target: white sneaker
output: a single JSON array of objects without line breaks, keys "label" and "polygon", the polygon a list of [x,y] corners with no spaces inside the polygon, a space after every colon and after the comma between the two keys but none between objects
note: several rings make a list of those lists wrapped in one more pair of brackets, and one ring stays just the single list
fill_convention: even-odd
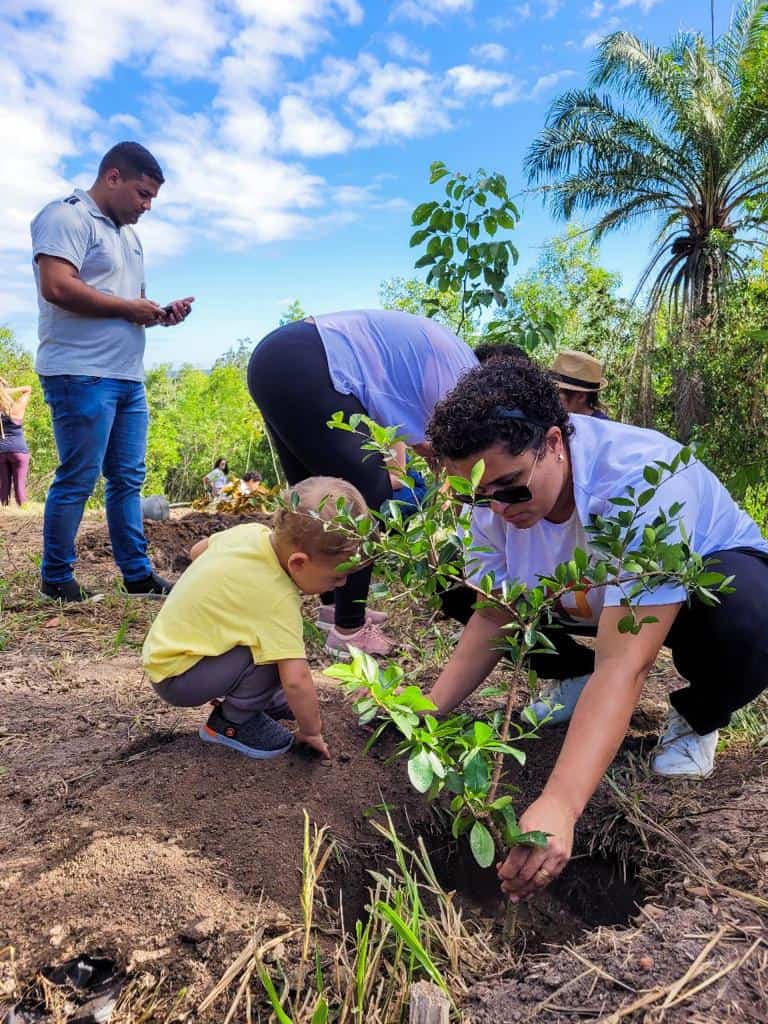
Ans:
[{"label": "white sneaker", "polygon": [[528,705],[525,710],[530,710],[535,716],[538,723],[543,722],[546,718],[546,724],[560,724],[570,720],[578,700],[591,675],[587,674],[579,677],[573,677],[558,681],[553,681],[547,689],[542,691],[538,700]]},{"label": "white sneaker", "polygon": [[664,730],[654,751],[651,756],[651,770],[658,775],[691,779],[706,779],[713,773],[715,753],[719,734],[718,729],[702,736],[695,732],[689,724],[674,708],[670,708]]}]

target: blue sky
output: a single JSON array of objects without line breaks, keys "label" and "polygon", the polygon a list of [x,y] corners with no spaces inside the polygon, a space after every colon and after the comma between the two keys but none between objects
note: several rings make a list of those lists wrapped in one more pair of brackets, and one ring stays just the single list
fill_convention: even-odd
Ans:
[{"label": "blue sky", "polygon": [[[119,139],[136,138],[156,153],[167,179],[154,208],[139,224],[147,262],[148,295],[161,302],[192,293],[197,299],[193,316],[180,328],[148,331],[147,363],[188,361],[205,367],[238,339],[266,334],[295,297],[311,312],[378,305],[378,285],[388,277],[411,274],[414,255],[408,248],[411,208],[430,196],[427,167],[435,158],[466,172],[480,166],[505,173],[513,193],[523,190],[522,160],[558,91],[583,84],[600,37],[621,27],[662,44],[679,29],[709,30],[709,0],[219,0],[133,0],[116,11],[93,0],[12,0],[0,13],[0,134],[5,139],[0,217],[0,317],[30,349],[36,344],[35,296],[29,260],[28,223],[39,206],[77,185],[88,187],[102,152]],[[561,230],[534,196],[521,197],[522,220],[515,233],[522,271],[534,263],[545,240]],[[602,258],[632,288],[648,250],[651,231],[612,238],[603,245]],[[731,9],[719,2],[717,30],[725,28]]]}]

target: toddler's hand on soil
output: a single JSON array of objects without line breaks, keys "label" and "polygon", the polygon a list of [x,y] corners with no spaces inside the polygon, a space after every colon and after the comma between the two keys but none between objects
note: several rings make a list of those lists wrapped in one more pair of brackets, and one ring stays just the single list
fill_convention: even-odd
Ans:
[{"label": "toddler's hand on soil", "polygon": [[502,891],[514,902],[525,899],[552,882],[561,872],[568,862],[572,850],[575,818],[569,809],[552,797],[543,795],[526,810],[519,821],[519,827],[524,832],[541,830],[550,836],[546,847],[519,846],[512,849],[503,864],[497,865]]},{"label": "toddler's hand on soil", "polygon": [[329,749],[322,735],[318,734],[312,735],[303,733],[299,731],[295,734],[295,742],[310,747],[320,754],[325,759],[330,760],[331,756]]}]

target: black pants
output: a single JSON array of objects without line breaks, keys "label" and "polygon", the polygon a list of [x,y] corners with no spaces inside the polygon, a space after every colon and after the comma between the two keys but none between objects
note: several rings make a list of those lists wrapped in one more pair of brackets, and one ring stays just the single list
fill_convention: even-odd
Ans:
[{"label": "black pants", "polygon": [[[362,450],[362,437],[348,432],[328,429],[327,422],[335,412],[342,411],[346,416],[367,412],[353,395],[342,395],[333,388],[323,344],[315,324],[299,321],[277,329],[259,343],[252,354],[248,369],[249,392],[262,414],[273,441],[288,482],[294,484],[310,476],[321,475],[340,477],[357,486],[371,509],[376,510],[393,495],[388,474],[382,459]],[[339,627],[352,629],[362,625],[365,618],[365,607],[372,571],[370,567],[349,576],[346,585],[335,592],[335,621]],[[324,603],[330,603],[330,595],[323,595]]]},{"label": "black pants", "polygon": [[[734,577],[734,593],[721,596],[719,605],[712,607],[696,602],[682,607],[665,641],[672,654],[674,666],[690,685],[672,692],[670,702],[698,734],[703,734],[727,726],[732,713],[752,701],[768,687],[768,555],[749,549],[733,549],[714,553],[710,557],[718,561],[713,570]],[[557,649],[557,654],[532,656],[527,664],[543,678],[560,679],[591,673],[594,669],[594,652],[576,641],[565,629],[549,629],[547,633]],[[445,592],[442,599],[443,613],[464,623],[468,620],[478,595],[473,591],[460,587]]]}]

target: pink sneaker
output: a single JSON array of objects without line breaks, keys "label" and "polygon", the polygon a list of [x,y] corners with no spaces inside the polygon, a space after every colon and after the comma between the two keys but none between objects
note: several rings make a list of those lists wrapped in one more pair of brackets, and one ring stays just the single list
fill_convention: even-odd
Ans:
[{"label": "pink sneaker", "polygon": [[388,656],[395,645],[374,622],[366,622],[360,629],[353,633],[347,634],[340,634],[334,626],[329,632],[326,644],[326,649],[335,653],[348,654],[348,646],[353,646],[371,655]]},{"label": "pink sneaker", "polygon": [[[329,633],[334,624],[334,605],[321,605],[316,623],[319,629]],[[371,609],[366,609],[366,623],[371,623],[377,625],[381,625],[388,620],[388,615],[383,612]]]}]

